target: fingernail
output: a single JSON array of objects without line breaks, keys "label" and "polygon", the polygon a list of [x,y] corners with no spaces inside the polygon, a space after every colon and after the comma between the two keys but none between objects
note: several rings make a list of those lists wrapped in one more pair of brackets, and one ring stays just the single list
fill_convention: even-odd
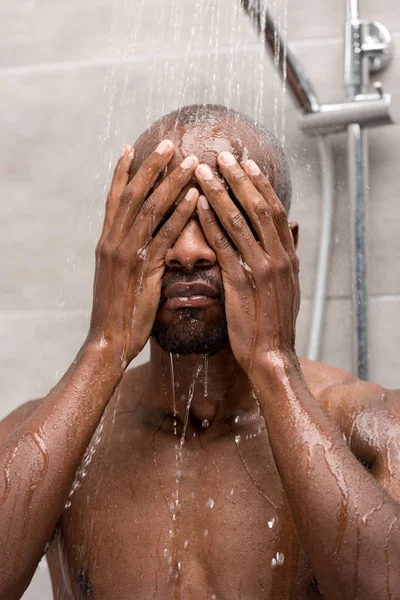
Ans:
[{"label": "fingernail", "polygon": [[207,199],[203,194],[201,197],[200,195],[199,201],[202,208],[207,210],[207,209],[211,208],[210,207],[209,203]]},{"label": "fingernail", "polygon": [[201,177],[205,180],[208,181],[214,178],[211,170],[207,165],[200,165],[198,168],[198,172]]},{"label": "fingernail", "polygon": [[247,164],[247,167],[251,175],[255,175],[255,176],[260,174],[260,170],[257,164],[252,160],[248,160],[246,164]]},{"label": "fingernail", "polygon": [[230,152],[225,151],[221,153],[220,153],[219,157],[222,163],[226,166],[232,166],[234,165],[236,161],[234,157]]},{"label": "fingernail", "polygon": [[194,163],[194,158],[191,156],[187,157],[186,157],[181,164],[181,167],[184,169],[189,169],[193,167]]},{"label": "fingernail", "polygon": [[189,201],[193,200],[196,194],[196,192],[195,188],[190,188],[192,189],[189,189],[185,196],[185,199]]},{"label": "fingernail", "polygon": [[135,153],[134,149],[132,149],[129,154],[129,159],[132,160],[134,156],[134,151]]},{"label": "fingernail", "polygon": [[169,140],[163,140],[158,146],[155,151],[161,155],[162,155],[167,152],[170,147],[171,143]]}]

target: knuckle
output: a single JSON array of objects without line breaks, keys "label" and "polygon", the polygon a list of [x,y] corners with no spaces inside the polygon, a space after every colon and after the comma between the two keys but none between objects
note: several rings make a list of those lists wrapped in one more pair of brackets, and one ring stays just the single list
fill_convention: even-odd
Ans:
[{"label": "knuckle", "polygon": [[269,219],[271,216],[271,214],[267,204],[260,199],[255,199],[253,202],[253,209],[256,216],[261,217],[265,219]]},{"label": "knuckle", "polygon": [[202,220],[202,221],[205,227],[211,227],[215,225],[216,223],[216,219],[213,213],[212,213],[210,209],[205,216],[203,213]]},{"label": "knuckle", "polygon": [[276,269],[281,275],[287,275],[291,270],[291,264],[289,260],[285,258],[280,258],[275,261]]},{"label": "knuckle", "polygon": [[228,250],[230,246],[230,243],[226,236],[221,232],[219,232],[215,234],[214,239],[215,246],[220,250],[225,251],[223,250]]},{"label": "knuckle", "polygon": [[132,196],[132,190],[129,188],[125,188],[120,197],[120,204],[125,205],[130,203]]},{"label": "knuckle", "polygon": [[169,239],[173,236],[175,229],[173,224],[169,219],[160,229],[158,233],[159,238],[164,241],[168,240]]},{"label": "knuckle", "polygon": [[274,219],[276,223],[279,227],[283,227],[285,224],[287,227],[287,216],[286,212],[283,207],[279,206],[274,211]]},{"label": "knuckle", "polygon": [[216,182],[215,177],[208,185],[211,195],[216,199],[220,198],[225,196],[226,192],[223,186],[217,181]]},{"label": "knuckle", "polygon": [[240,212],[236,211],[232,211],[227,214],[227,220],[229,224],[233,231],[242,232],[243,232],[246,227],[246,223],[243,217]]},{"label": "knuckle", "polygon": [[100,258],[108,258],[112,257],[114,252],[114,248],[113,246],[107,238],[103,241],[100,240],[97,246],[96,251],[96,255]]},{"label": "knuckle", "polygon": [[150,196],[143,205],[141,211],[143,216],[147,217],[151,217],[156,213],[157,205],[157,204],[154,197]]},{"label": "knuckle", "polygon": [[238,168],[233,174],[233,178],[235,181],[236,182],[240,184],[245,182],[248,181],[248,178],[245,172],[240,168]]}]

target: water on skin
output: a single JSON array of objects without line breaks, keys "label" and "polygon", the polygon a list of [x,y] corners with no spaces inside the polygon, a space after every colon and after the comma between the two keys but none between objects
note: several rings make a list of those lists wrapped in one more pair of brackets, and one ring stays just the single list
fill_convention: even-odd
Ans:
[{"label": "water on skin", "polygon": [[205,355],[204,358],[204,397],[207,398],[208,396],[208,355]]},{"label": "water on skin", "polygon": [[[175,489],[172,495],[170,506],[172,521],[172,528],[169,533],[171,544],[171,554],[167,551],[165,555],[170,566],[170,574],[174,580],[175,598],[178,600],[181,598],[182,588],[182,583],[179,575],[181,567],[181,561],[178,554],[179,550],[178,545],[179,541],[178,537],[179,525],[179,516],[181,503],[180,492],[180,486],[182,478],[183,460],[183,453],[191,405],[193,398],[195,389],[195,385],[199,375],[203,368],[203,363],[200,361],[195,370],[191,384],[189,389],[182,432],[179,444],[175,441],[175,456],[176,460],[175,481]],[[177,419],[177,415],[175,389],[175,375],[172,355],[170,354],[171,381],[173,392],[174,416],[174,435],[177,435],[176,423]],[[184,542],[183,547],[185,550],[189,544]]]},{"label": "water on skin", "polygon": [[104,426],[106,411],[105,411],[102,416],[89,445],[83,457],[80,465],[75,475],[75,477],[65,505],[65,509],[70,508],[72,503],[71,499],[75,492],[81,487],[83,479],[87,476],[87,471],[102,437],[102,433]]}]

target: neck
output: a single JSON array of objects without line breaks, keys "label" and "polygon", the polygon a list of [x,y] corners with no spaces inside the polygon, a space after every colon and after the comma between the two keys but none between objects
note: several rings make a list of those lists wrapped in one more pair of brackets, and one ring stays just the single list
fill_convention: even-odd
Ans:
[{"label": "neck", "polygon": [[164,352],[152,338],[148,381],[146,397],[151,399],[152,406],[167,415],[175,415],[181,423],[187,422],[187,413],[192,422],[207,428],[213,424],[222,423],[258,409],[247,376],[239,366],[234,357],[229,346],[212,356],[200,355],[174,355]]}]

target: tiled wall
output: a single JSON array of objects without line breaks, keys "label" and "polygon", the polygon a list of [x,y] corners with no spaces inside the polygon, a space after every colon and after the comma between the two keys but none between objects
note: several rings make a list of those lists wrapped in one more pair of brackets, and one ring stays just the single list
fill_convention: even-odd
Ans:
[{"label": "tiled wall", "polygon": [[[0,10],[0,174],[1,188],[0,287],[1,417],[26,400],[46,393],[66,369],[85,337],[90,309],[95,242],[99,233],[110,172],[125,142],[132,142],[147,125],[162,114],[186,103],[213,102],[228,104],[258,118],[281,135],[284,130],[294,181],[292,218],[301,222],[300,252],[303,302],[299,320],[298,351],[305,352],[319,235],[320,191],[320,169],[316,141],[304,137],[297,128],[298,112],[282,87],[238,0],[97,0],[58,2],[51,0],[4,2]],[[397,372],[400,330],[400,260],[398,192],[399,125],[370,133],[371,172],[369,218],[371,378],[388,386],[398,386]],[[342,28],[346,3],[333,0],[288,0],[288,39],[292,41],[321,100],[329,103],[343,98],[343,57]],[[347,196],[345,135],[334,138],[338,193],[333,255],[322,360],[347,369],[351,369],[350,260],[350,215]],[[362,16],[380,20],[395,32],[395,43],[400,41],[400,6],[391,0],[361,0]],[[24,598],[46,600],[51,597],[46,568],[42,566]],[[400,102],[396,60],[381,77],[387,90],[395,94],[395,106]],[[286,24],[285,0],[271,2],[277,9],[281,25]]]}]

